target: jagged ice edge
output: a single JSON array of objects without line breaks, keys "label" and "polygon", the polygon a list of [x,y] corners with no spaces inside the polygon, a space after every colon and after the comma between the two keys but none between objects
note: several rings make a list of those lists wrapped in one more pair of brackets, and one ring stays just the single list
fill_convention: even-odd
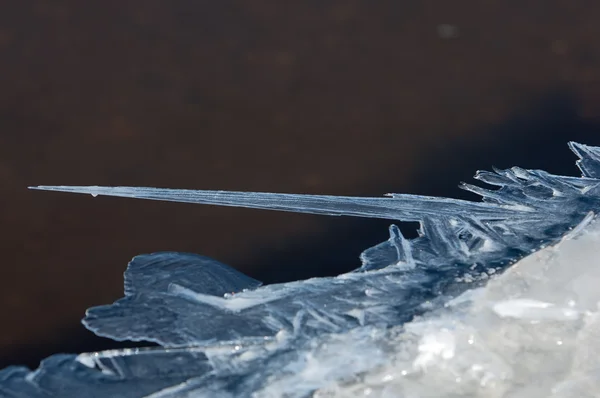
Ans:
[{"label": "jagged ice edge", "polygon": [[[33,374],[24,368],[8,368],[0,373],[0,393],[7,391],[16,396],[43,396],[67,389],[80,393],[95,388],[99,396],[106,395],[108,386],[123,396],[143,396],[162,389],[167,396],[178,396],[208,388],[233,394],[260,390],[282,370],[281,365],[290,362],[294,352],[331,333],[346,333],[371,327],[382,329],[400,325],[483,283],[487,270],[501,271],[518,259],[546,245],[555,243],[599,205],[600,148],[570,142],[569,147],[581,158],[577,163],[583,174],[581,178],[558,176],[541,171],[516,168],[477,173],[476,179],[501,188],[489,190],[467,184],[461,186],[482,196],[482,203],[424,196],[392,194],[385,198],[362,198],[310,195],[179,190],[151,188],[40,186],[31,189],[49,190],[194,203],[225,205],[331,215],[344,215],[420,222],[419,237],[407,241],[396,226],[390,226],[390,240],[363,251],[361,268],[335,278],[323,278],[259,287],[260,283],[224,265],[205,257],[180,253],[159,253],[134,257],[126,272],[126,296],[112,305],[93,308],[87,312],[84,324],[97,334],[118,340],[155,341],[168,349],[114,351],[79,357],[60,355],[49,357]],[[256,370],[267,362],[278,366],[258,374]]]}]

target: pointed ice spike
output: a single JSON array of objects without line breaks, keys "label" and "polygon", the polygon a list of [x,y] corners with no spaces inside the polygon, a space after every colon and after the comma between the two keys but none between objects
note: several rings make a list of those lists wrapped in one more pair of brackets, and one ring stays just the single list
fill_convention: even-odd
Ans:
[{"label": "pointed ice spike", "polygon": [[584,177],[599,179],[600,177],[600,147],[594,147],[574,142],[569,142],[569,147],[580,159],[576,163],[580,170],[581,170]]},{"label": "pointed ice spike", "polygon": [[415,264],[414,259],[412,255],[412,249],[408,240],[404,237],[399,228],[395,225],[391,225],[389,228],[390,236],[390,240],[395,244],[399,257],[402,252],[404,259],[404,263],[414,268]]},{"label": "pointed ice spike", "polygon": [[415,195],[393,194],[383,198],[295,194],[221,191],[171,189],[136,187],[66,186],[38,186],[31,189],[90,194],[94,196],[101,195],[167,201],[265,209],[337,216],[352,216],[411,221],[419,221],[425,216],[456,216],[474,217],[484,220],[496,220],[523,214],[528,209],[524,206],[514,207],[452,199]]}]

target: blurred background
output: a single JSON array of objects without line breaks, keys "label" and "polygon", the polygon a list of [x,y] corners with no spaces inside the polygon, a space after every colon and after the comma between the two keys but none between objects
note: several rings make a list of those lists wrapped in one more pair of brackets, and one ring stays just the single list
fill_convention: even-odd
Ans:
[{"label": "blurred background", "polygon": [[358,267],[360,250],[386,239],[389,221],[327,217],[28,191],[29,184],[118,185],[379,196],[389,191],[476,199],[456,188],[461,180],[469,181],[476,170],[517,165],[573,175],[579,174],[566,144],[570,139],[600,146],[600,2],[542,0],[386,1],[186,1],[4,1],[0,3],[0,245],[2,249],[0,303],[0,367],[18,363],[36,367],[41,358],[56,352],[79,352],[119,346],[85,330],[79,323],[87,307],[109,303],[122,296],[122,274],[129,259],[137,254],[170,249],[206,254],[268,283],[335,274]]}]

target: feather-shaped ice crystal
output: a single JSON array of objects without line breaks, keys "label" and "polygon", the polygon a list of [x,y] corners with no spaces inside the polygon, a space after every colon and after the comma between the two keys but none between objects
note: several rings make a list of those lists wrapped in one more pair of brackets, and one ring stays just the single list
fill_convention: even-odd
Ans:
[{"label": "feather-shaped ice crystal", "polygon": [[395,225],[390,226],[390,239],[361,253],[362,266],[353,272],[330,278],[319,278],[266,286],[213,259],[186,253],[156,253],[134,257],[125,271],[125,297],[110,305],[88,309],[83,323],[96,334],[118,340],[159,342],[161,348],[120,350],[74,355],[56,355],[44,360],[36,371],[14,366],[0,371],[0,397],[302,397],[307,396],[458,397],[547,397],[600,396],[600,351],[600,272],[598,256],[600,229],[594,215],[600,210],[600,148],[570,142],[583,177],[556,176],[543,171],[515,168],[476,173],[476,179],[499,188],[492,190],[466,184],[462,187],[483,196],[481,202],[398,194],[378,198],[159,189],[155,188],[39,186],[35,189],[182,202],[234,206],[320,214],[371,217],[421,223],[418,238],[406,240]]}]

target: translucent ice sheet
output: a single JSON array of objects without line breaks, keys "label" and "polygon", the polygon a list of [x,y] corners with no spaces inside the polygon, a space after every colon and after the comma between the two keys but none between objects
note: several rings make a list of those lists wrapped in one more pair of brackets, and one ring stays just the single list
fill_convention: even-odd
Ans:
[{"label": "translucent ice sheet", "polygon": [[83,322],[94,333],[117,340],[158,342],[163,348],[120,350],[76,355],[56,355],[45,360],[36,371],[14,366],[0,371],[0,396],[19,397],[81,396],[102,397],[236,397],[372,396],[401,397],[496,397],[599,396],[597,306],[600,296],[596,251],[599,234],[595,214],[600,207],[600,149],[571,142],[570,147],[578,156],[582,177],[555,176],[542,171],[517,168],[477,173],[476,179],[499,188],[490,190],[463,183],[463,188],[482,195],[482,202],[397,194],[379,198],[157,189],[153,188],[40,186],[36,189],[194,203],[226,205],[332,215],[372,217],[421,223],[418,238],[407,240],[394,225],[390,227],[390,239],[362,252],[360,269],[338,276],[265,286],[227,266],[209,258],[185,253],[156,253],[134,257],[125,272],[125,296],[113,304],[89,309]]}]

